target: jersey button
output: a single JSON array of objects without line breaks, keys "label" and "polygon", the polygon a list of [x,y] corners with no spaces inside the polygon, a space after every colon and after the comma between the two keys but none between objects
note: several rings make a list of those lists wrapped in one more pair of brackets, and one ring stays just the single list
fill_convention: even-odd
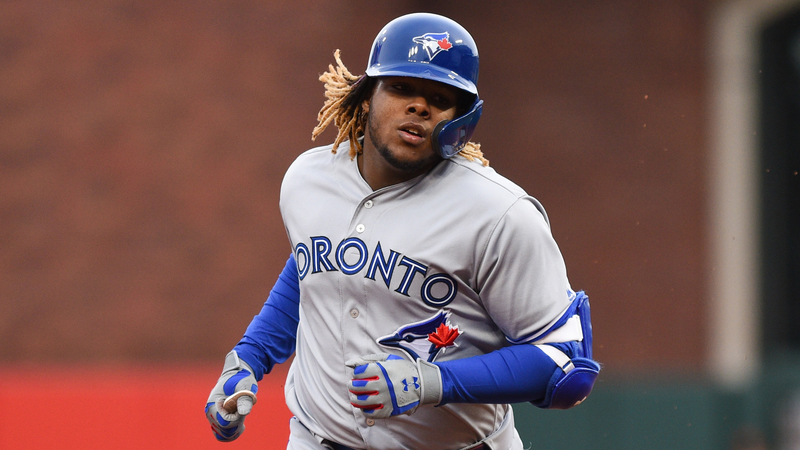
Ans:
[{"label": "jersey button", "polygon": [[356,308],[350,310],[350,316],[355,319],[356,318],[359,316],[359,312]]},{"label": "jersey button", "polygon": [[366,424],[371,427],[371,425],[372,427],[375,423],[374,419],[368,418],[370,419],[366,419]]},{"label": "jersey button", "polygon": [[356,227],[356,231],[359,233],[363,233],[365,230],[365,226],[362,224],[358,224]]},{"label": "jersey button", "polygon": [[367,209],[373,208],[374,204],[373,200],[368,200],[364,203],[364,207]]}]

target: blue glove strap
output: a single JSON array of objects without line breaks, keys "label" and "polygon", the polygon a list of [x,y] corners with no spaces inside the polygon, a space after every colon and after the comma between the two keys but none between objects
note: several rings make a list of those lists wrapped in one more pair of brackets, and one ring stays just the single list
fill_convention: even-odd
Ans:
[{"label": "blue glove strap", "polygon": [[252,320],[243,337],[234,348],[241,359],[253,369],[255,378],[260,381],[265,373],[269,373],[274,365],[285,362],[295,351],[297,329],[299,321],[299,280],[294,255],[290,255],[285,266],[262,309]]}]

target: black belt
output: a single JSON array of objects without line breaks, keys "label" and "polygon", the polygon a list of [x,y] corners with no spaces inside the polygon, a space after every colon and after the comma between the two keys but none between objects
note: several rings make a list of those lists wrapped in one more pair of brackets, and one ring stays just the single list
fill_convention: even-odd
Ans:
[{"label": "black belt", "polygon": [[[333,450],[355,450],[351,448],[334,442],[326,439],[325,438],[322,442],[323,446],[324,445],[331,448]],[[492,450],[485,444],[480,444],[479,446],[470,448],[470,450]]]},{"label": "black belt", "polygon": [[351,448],[334,442],[327,439],[323,439],[321,443],[321,444],[330,448],[333,450],[355,450]]}]

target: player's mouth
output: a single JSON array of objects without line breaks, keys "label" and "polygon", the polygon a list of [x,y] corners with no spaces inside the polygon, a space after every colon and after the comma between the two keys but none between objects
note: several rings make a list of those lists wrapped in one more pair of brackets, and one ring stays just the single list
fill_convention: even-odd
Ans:
[{"label": "player's mouth", "polygon": [[410,144],[414,145],[418,145],[422,143],[427,139],[427,135],[424,127],[415,123],[405,123],[399,127],[399,132],[401,139]]}]

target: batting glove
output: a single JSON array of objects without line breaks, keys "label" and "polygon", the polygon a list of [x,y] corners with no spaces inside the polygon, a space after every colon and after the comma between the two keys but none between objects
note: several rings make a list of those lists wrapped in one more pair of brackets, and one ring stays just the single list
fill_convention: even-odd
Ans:
[{"label": "batting glove", "polygon": [[412,362],[395,355],[383,354],[374,354],[346,362],[346,366],[353,368],[353,377],[349,383],[350,396],[352,405],[363,410],[363,412],[373,418],[385,418],[402,414],[410,415],[422,404],[440,404],[442,397],[442,382],[440,369],[434,364],[418,359]]},{"label": "batting glove", "polygon": [[249,365],[240,359],[236,351],[232,351],[226,355],[222,374],[217,383],[211,392],[205,408],[206,416],[218,441],[228,442],[236,439],[245,431],[244,420],[251,410],[256,401],[257,382]]}]

